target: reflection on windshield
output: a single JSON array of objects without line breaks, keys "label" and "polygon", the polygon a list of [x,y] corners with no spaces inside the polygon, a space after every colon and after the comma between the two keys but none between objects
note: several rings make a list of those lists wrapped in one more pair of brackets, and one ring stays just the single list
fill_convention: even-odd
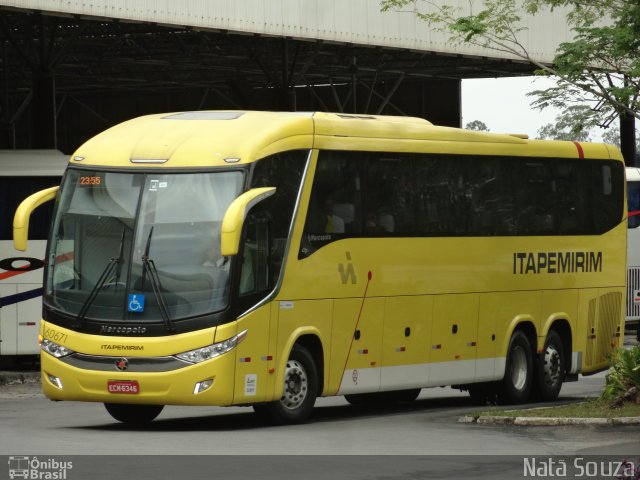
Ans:
[{"label": "reflection on windshield", "polygon": [[[185,174],[130,174],[70,170],[65,179],[55,220],[49,262],[46,304],[65,313],[102,320],[164,321],[195,316],[223,309],[228,301],[228,263],[220,255],[220,224],[227,207],[241,191],[243,175],[240,171],[230,172]],[[154,264],[155,293],[144,259]]]}]

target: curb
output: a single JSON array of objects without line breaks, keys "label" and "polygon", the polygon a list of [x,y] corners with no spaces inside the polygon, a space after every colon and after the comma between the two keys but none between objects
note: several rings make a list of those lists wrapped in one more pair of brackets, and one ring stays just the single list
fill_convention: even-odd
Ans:
[{"label": "curb", "polygon": [[597,418],[571,418],[535,417],[517,417],[495,416],[463,416],[458,419],[458,423],[492,424],[503,425],[534,426],[556,426],[579,425],[640,425],[640,417]]},{"label": "curb", "polygon": [[40,383],[40,372],[0,372],[0,386],[11,385],[32,384],[36,384]]}]

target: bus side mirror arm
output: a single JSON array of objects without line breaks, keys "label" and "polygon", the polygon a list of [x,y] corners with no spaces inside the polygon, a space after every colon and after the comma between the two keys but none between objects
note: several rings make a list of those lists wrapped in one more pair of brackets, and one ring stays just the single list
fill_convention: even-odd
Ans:
[{"label": "bus side mirror arm", "polygon": [[14,215],[13,232],[14,248],[21,251],[26,251],[27,247],[29,223],[30,217],[34,210],[43,204],[55,198],[60,187],[56,186],[35,193],[25,199],[18,207]]},{"label": "bus side mirror arm", "polygon": [[276,191],[276,187],[263,187],[249,190],[238,197],[231,203],[224,215],[221,228],[221,252],[222,256],[234,256],[238,254],[241,234],[246,216],[251,209],[257,204],[263,200],[273,195]]}]

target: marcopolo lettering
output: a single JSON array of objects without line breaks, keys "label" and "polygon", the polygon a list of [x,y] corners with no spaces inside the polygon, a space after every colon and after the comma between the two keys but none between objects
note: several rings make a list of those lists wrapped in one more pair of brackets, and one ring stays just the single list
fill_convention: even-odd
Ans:
[{"label": "marcopolo lettering", "polygon": [[582,251],[569,251],[565,252],[513,252],[513,275],[540,274],[585,273],[590,273],[601,272],[603,267],[603,257],[602,252]]},{"label": "marcopolo lettering", "polygon": [[100,333],[105,334],[121,334],[125,335],[136,334],[143,334],[147,331],[146,327],[138,326],[117,326],[101,325],[100,329]]}]

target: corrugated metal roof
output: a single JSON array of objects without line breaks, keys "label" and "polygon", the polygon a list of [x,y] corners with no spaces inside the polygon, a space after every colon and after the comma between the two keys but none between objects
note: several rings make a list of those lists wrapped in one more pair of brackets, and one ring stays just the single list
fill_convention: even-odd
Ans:
[{"label": "corrugated metal roof", "polygon": [[[178,2],[171,0],[65,0],[0,0],[0,5],[49,12],[190,27],[201,29],[225,30],[255,34],[348,43],[362,45],[402,48],[422,51],[513,59],[514,55],[464,44],[458,45],[452,43],[448,34],[432,30],[410,12],[381,12],[379,0],[182,0]],[[570,39],[571,34],[561,9],[527,18],[521,41],[534,59],[545,62],[550,62],[559,43]],[[466,0],[441,2],[449,5],[456,4],[461,8],[469,8]]]}]

